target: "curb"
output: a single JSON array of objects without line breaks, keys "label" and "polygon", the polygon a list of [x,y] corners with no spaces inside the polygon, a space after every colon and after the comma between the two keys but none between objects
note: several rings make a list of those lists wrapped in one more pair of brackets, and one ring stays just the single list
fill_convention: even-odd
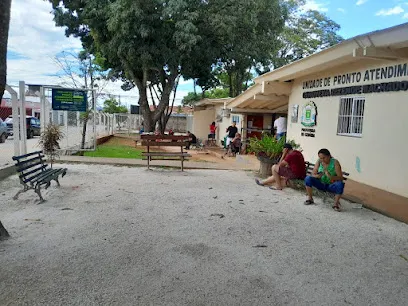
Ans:
[{"label": "curb", "polygon": [[[71,160],[66,160],[60,159],[56,161],[55,160],[54,164],[85,164],[106,165],[110,166],[133,167],[143,167],[147,168],[147,164],[131,164],[118,162],[112,163],[106,163],[106,161],[100,160],[87,161]],[[211,170],[234,171],[253,171],[249,169],[241,169],[219,168],[207,168],[198,166],[184,165],[184,169],[199,170]],[[157,168],[182,169],[178,166],[168,165],[150,165],[151,168]]]},{"label": "curb", "polygon": [[1,168],[0,171],[0,181],[3,180],[8,177],[15,173],[16,173],[15,165],[10,165],[12,166],[8,166],[4,168]]}]

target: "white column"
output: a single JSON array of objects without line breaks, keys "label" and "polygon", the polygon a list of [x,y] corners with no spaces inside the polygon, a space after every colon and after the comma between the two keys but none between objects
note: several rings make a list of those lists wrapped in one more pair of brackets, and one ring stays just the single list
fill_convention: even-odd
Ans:
[{"label": "white column", "polygon": [[10,86],[6,85],[6,90],[10,93],[11,97],[12,105],[13,127],[13,132],[14,152],[14,156],[18,156],[21,155],[20,152],[20,136],[19,129],[18,108],[18,99],[17,92],[10,87]]},{"label": "white column", "polygon": [[44,87],[41,86],[40,89],[40,119],[41,133],[43,133],[45,129],[46,124],[45,117],[46,111],[45,98],[45,94]]},{"label": "white column", "polygon": [[27,154],[27,132],[26,117],[25,96],[25,82],[20,80],[19,85],[19,93],[20,97],[19,101],[20,107],[20,136],[21,134],[20,141],[21,155]]}]

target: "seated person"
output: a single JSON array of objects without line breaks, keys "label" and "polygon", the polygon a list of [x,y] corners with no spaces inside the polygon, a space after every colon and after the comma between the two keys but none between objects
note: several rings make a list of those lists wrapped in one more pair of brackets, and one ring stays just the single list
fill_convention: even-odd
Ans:
[{"label": "seated person", "polygon": [[312,175],[305,178],[305,184],[308,197],[304,204],[307,205],[314,204],[312,193],[312,186],[320,190],[327,191],[331,192],[335,194],[335,202],[332,208],[337,211],[341,211],[340,199],[343,193],[344,189],[344,185],[342,171],[340,163],[335,159],[330,154],[329,150],[325,149],[321,149],[318,153],[319,159],[317,160],[313,170]]},{"label": "seated person", "polygon": [[186,149],[190,149],[191,144],[197,145],[197,139],[195,135],[189,131],[187,131],[187,134],[189,137],[188,145],[184,148]]},{"label": "seated person", "polygon": [[287,184],[287,180],[294,179],[304,179],[306,175],[306,171],[304,158],[301,152],[297,150],[293,150],[292,144],[286,143],[284,146],[283,153],[279,163],[272,166],[272,176],[264,180],[255,179],[256,183],[262,186],[271,184],[275,183],[277,187],[273,186],[269,188],[277,190],[282,190],[282,186]]},{"label": "seated person", "polygon": [[231,151],[234,155],[235,154],[240,152],[241,144],[241,136],[238,132],[233,139],[230,145],[231,145]]},{"label": "seated person", "polygon": [[171,128],[168,133],[168,135],[172,136],[173,134],[174,136],[174,132]]}]

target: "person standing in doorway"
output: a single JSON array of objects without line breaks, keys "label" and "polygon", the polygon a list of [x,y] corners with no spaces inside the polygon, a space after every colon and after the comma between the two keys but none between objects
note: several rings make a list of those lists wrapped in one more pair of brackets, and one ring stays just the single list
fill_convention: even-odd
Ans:
[{"label": "person standing in doorway", "polygon": [[217,126],[216,126],[215,122],[211,122],[213,123],[210,126],[210,133],[208,135],[208,139],[215,139]]},{"label": "person standing in doorway", "polygon": [[227,149],[230,144],[235,137],[236,133],[237,135],[238,130],[236,126],[236,123],[237,122],[233,121],[232,125],[227,128],[226,131],[228,134],[226,141],[226,145]]},{"label": "person standing in doorway", "polygon": [[287,121],[285,117],[281,115],[274,121],[274,127],[276,130],[275,138],[279,141],[282,137],[286,137],[287,129]]}]

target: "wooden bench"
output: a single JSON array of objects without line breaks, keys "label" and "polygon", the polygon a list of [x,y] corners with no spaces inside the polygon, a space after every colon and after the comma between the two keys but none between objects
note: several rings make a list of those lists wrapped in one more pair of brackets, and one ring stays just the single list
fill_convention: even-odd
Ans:
[{"label": "wooden bench", "polygon": [[139,134],[138,136],[136,136],[133,140],[135,144],[135,147],[137,147],[139,142],[140,144],[141,142],[141,138]]},{"label": "wooden bench", "polygon": [[56,181],[59,187],[60,185],[58,179],[59,175],[65,176],[67,169],[65,168],[49,168],[45,162],[43,153],[41,151],[37,151],[31,153],[19,156],[13,156],[12,159],[16,162],[15,166],[18,174],[19,174],[20,183],[23,185],[23,189],[18,192],[13,198],[13,199],[17,200],[20,194],[29,190],[32,189],[37,193],[40,198],[41,203],[44,200],[41,194],[41,186],[44,185],[46,190],[50,185],[52,180]]},{"label": "wooden bench", "polygon": [[[305,185],[304,180],[301,180],[298,179],[294,180],[288,180],[288,183],[291,188],[302,190],[300,189],[305,189]],[[328,191],[324,191],[314,188],[314,192],[317,196],[321,196],[322,197],[324,202],[326,202],[327,198],[332,197],[333,194]],[[308,161],[305,162],[306,174],[307,176],[312,175],[313,170],[315,163],[307,162]],[[345,182],[346,181],[349,175],[349,173],[342,171],[343,176]]]},{"label": "wooden bench", "polygon": [[[183,151],[184,147],[188,146],[189,142],[189,136],[160,135],[141,135],[142,145],[147,147],[147,152],[142,152],[142,154],[147,160],[147,165],[150,170],[150,161],[154,159],[154,157],[160,157],[160,159],[168,159],[171,157],[175,157],[181,159],[181,171],[184,171],[184,160],[191,156],[191,155]],[[150,147],[168,147],[166,146],[180,147],[180,152],[154,152],[150,151]]]}]

